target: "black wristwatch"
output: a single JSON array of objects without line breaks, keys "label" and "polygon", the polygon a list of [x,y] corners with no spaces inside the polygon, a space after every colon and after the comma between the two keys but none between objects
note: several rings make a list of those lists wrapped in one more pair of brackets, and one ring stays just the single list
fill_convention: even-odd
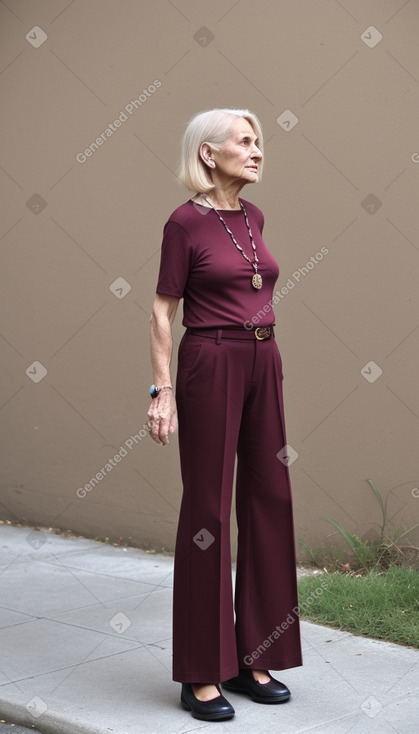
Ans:
[{"label": "black wristwatch", "polygon": [[172,389],[172,386],[167,385],[159,386],[152,384],[149,389],[150,394],[152,399],[156,399],[159,394],[161,390],[165,388]]}]

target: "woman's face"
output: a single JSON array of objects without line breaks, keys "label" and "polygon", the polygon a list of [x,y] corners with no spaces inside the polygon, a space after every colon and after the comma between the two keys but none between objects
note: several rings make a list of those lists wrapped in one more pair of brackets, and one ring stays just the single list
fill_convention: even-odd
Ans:
[{"label": "woman's face", "polygon": [[234,122],[231,129],[230,136],[222,146],[220,150],[212,152],[212,158],[215,163],[215,167],[212,170],[219,178],[235,180],[246,183],[258,182],[258,164],[261,160],[263,156],[257,145],[259,142],[249,122],[243,118],[237,118]]}]

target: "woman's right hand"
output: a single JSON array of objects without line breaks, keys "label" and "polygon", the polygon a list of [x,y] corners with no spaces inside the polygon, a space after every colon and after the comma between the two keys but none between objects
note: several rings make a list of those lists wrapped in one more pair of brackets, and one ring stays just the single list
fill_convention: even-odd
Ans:
[{"label": "woman's right hand", "polygon": [[151,438],[157,443],[161,445],[169,445],[169,433],[173,433],[178,428],[177,410],[175,398],[172,389],[166,388],[162,388],[157,397],[153,399],[147,414],[148,419],[147,425]]}]

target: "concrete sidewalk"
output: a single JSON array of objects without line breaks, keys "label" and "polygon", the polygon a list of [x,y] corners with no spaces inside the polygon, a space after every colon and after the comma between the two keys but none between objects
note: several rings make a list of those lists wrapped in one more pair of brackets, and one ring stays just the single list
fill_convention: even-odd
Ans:
[{"label": "concrete sidewalk", "polygon": [[171,681],[171,595],[173,558],[117,547],[82,538],[67,538],[26,528],[0,525],[0,718],[37,729],[46,734],[184,734],[203,730],[207,734],[253,734],[257,733],[300,734],[313,731],[319,734],[416,734],[419,730],[419,651],[363,638],[306,622],[302,623],[304,666],[276,674],[293,691],[290,702],[277,706],[263,706],[235,693],[227,695],[237,712],[231,721],[214,723],[196,721],[179,704],[180,684]]}]

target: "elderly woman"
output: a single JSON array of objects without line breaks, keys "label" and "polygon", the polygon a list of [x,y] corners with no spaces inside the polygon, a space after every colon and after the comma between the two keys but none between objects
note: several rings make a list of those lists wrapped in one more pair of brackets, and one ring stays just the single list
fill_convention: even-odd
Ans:
[{"label": "elderly woman", "polygon": [[[242,187],[260,180],[262,168],[262,131],[257,117],[248,110],[216,109],[194,115],[184,134],[179,178],[194,195],[171,214],[164,228],[159,276],[151,319],[151,355],[154,381],[148,419],[150,435],[159,445],[167,445],[179,422],[179,445],[183,490],[175,552],[173,613],[173,679],[182,683],[181,703],[195,718],[212,721],[229,719],[236,713],[219,688],[246,694],[255,702],[274,704],[289,700],[290,690],[268,673],[301,665],[291,488],[286,458],[286,442],[282,390],[282,362],[273,331],[272,293],[280,270],[262,237],[264,215],[255,205],[239,197]],[[236,499],[238,544],[234,607],[231,569],[230,524],[233,478],[237,455]],[[171,328],[182,297],[184,334],[179,347],[175,398],[170,371],[172,344]]]}]

